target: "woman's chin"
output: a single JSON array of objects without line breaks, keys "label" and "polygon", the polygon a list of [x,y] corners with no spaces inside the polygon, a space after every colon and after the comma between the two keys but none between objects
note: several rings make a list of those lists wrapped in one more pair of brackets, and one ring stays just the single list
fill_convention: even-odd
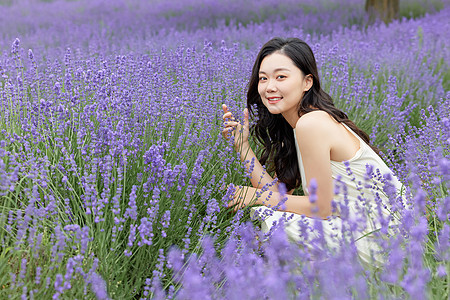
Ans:
[{"label": "woman's chin", "polygon": [[279,109],[275,108],[268,108],[268,111],[272,114],[280,114],[283,112]]}]

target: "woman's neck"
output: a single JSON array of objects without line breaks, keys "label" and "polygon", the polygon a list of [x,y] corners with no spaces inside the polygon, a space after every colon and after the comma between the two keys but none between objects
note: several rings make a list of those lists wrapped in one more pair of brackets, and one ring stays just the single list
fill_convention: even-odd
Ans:
[{"label": "woman's neck", "polygon": [[[309,112],[310,111],[303,111],[297,112],[297,111],[294,113],[282,113],[282,114],[285,119],[290,125],[293,128],[295,128],[298,121],[301,117]],[[319,110],[318,108],[312,107],[310,105],[310,109],[313,110]]]},{"label": "woman's neck", "polygon": [[294,128],[296,127],[297,121],[301,118],[297,115],[299,114],[282,114],[285,119],[290,125],[293,129]]}]

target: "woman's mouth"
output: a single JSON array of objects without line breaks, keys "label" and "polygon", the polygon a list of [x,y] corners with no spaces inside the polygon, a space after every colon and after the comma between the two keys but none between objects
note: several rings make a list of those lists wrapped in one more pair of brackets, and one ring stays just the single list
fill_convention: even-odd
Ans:
[{"label": "woman's mouth", "polygon": [[269,104],[275,104],[282,100],[282,97],[270,97],[272,98],[267,98]]}]

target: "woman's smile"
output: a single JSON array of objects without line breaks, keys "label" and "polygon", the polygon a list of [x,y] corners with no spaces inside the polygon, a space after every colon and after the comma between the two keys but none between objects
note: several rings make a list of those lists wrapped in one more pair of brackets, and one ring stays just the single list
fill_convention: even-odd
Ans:
[{"label": "woman's smile", "polygon": [[269,104],[275,104],[279,102],[284,98],[282,97],[268,97],[267,99]]}]

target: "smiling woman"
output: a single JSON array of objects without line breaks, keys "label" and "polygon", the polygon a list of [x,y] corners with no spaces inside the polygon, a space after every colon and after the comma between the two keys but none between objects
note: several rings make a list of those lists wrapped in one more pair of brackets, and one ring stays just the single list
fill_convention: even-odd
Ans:
[{"label": "smiling woman", "polygon": [[[299,226],[299,221],[306,221],[312,233],[309,238],[323,237],[328,247],[337,249],[342,242],[343,227],[352,227],[351,238],[358,241],[356,245],[361,258],[368,263],[372,257],[379,263],[384,259],[376,254],[380,249],[375,242],[376,231],[393,234],[398,223],[391,213],[392,205],[404,205],[402,196],[397,198],[399,203],[390,203],[388,197],[382,193],[385,186],[392,186],[400,196],[402,185],[379,156],[376,148],[370,146],[368,135],[361,130],[340,110],[335,107],[330,96],[321,89],[316,62],[311,48],[304,42],[296,38],[285,39],[275,38],[266,43],[258,54],[253,68],[247,95],[247,107],[244,111],[244,125],[235,120],[224,104],[224,138],[234,135],[234,144],[251,175],[252,187],[236,188],[235,199],[229,203],[236,208],[256,204],[264,206],[250,209],[253,218],[257,212],[263,215],[262,231],[268,232],[280,218],[284,218],[286,232],[289,238],[297,241],[306,239]],[[249,145],[249,112],[258,119],[252,131],[262,146],[262,153],[259,160]],[[302,185],[305,196],[292,195],[293,189]],[[289,190],[282,203],[283,192],[279,193],[280,182]],[[313,228],[315,222],[320,222],[323,234]],[[275,179],[263,169],[266,163],[270,172],[275,172]]]}]

